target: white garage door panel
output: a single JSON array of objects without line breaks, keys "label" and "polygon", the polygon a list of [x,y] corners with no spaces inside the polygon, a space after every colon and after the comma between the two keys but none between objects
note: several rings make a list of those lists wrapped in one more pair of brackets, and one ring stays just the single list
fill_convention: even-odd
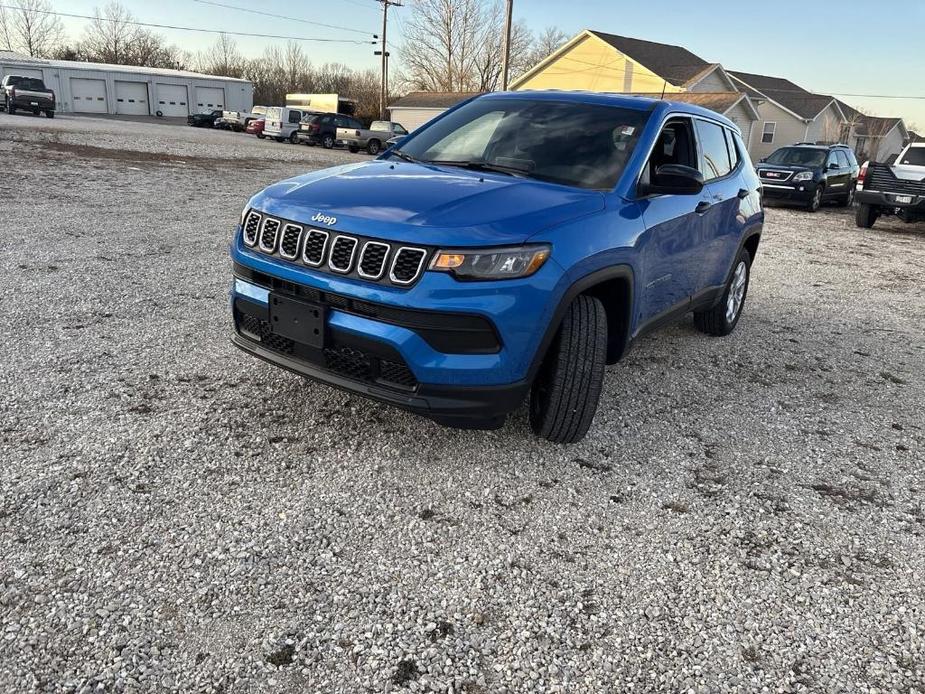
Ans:
[{"label": "white garage door panel", "polygon": [[402,108],[396,108],[391,110],[391,119],[399,123],[410,132],[416,129],[427,122],[441,114],[444,110],[428,109]]},{"label": "white garage door panel", "polygon": [[27,69],[8,65],[0,67],[0,80],[3,76],[10,75],[14,75],[34,78],[43,79],[43,72],[39,69]]},{"label": "white garage door panel", "polygon": [[224,109],[224,88],[219,88],[195,87],[196,99],[196,110],[201,113],[208,113],[214,110],[220,109]]},{"label": "white garage door panel", "polygon": [[158,83],[156,86],[158,97],[158,101],[156,105],[156,109],[162,112],[164,116],[173,117],[184,117],[190,114],[188,99],[187,87],[184,85],[175,85]]},{"label": "white garage door panel", "polygon": [[105,84],[104,80],[80,78],[71,78],[70,82],[73,112],[96,113],[108,113]]},{"label": "white garage door panel", "polygon": [[149,108],[147,92],[147,85],[142,82],[115,81],[116,105],[116,113],[120,114],[135,115],[149,115]]}]

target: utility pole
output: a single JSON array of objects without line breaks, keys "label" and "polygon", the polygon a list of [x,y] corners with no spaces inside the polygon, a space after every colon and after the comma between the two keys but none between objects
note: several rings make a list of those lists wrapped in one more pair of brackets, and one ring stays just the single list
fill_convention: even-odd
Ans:
[{"label": "utility pole", "polygon": [[506,0],[506,12],[504,28],[503,60],[502,67],[502,91],[507,91],[509,80],[509,68],[511,41],[512,25],[513,0]]},{"label": "utility pole", "polygon": [[388,10],[390,6],[395,6],[399,7],[403,5],[395,0],[377,0],[383,4],[383,21],[381,37],[381,51],[375,52],[381,55],[381,75],[380,98],[380,119],[384,120],[386,116],[388,81],[388,54],[386,41]]}]

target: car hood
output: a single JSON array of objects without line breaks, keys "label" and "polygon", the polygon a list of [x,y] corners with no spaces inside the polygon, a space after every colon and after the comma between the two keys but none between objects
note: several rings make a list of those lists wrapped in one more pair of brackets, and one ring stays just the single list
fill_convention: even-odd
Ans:
[{"label": "car hood", "polygon": [[542,230],[604,209],[604,195],[596,191],[588,191],[498,174],[392,160],[376,160],[311,173],[272,185],[252,199],[251,206],[267,213],[318,227],[405,242],[434,245],[475,246],[520,243]]}]

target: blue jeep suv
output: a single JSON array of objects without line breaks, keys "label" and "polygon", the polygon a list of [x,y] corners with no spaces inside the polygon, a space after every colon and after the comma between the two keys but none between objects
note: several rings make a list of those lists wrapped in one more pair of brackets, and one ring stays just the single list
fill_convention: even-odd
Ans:
[{"label": "blue jeep suv", "polygon": [[740,318],[763,223],[759,182],[736,125],[718,114],[692,105],[610,94],[567,92],[526,92],[486,94],[459,105],[412,133],[375,160],[316,171],[271,185],[248,201],[232,244],[234,344],[250,354],[310,378],[416,412],[450,426],[496,428],[529,397],[530,424],[537,434],[555,442],[577,442],[588,432],[599,400],[606,365],[619,361],[635,338],[691,311],[697,328],[710,335],[730,334]]}]

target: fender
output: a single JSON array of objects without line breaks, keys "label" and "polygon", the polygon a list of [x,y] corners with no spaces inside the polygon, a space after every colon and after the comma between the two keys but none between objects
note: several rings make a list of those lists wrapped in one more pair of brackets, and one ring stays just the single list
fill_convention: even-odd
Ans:
[{"label": "fender", "polygon": [[[717,289],[717,294],[712,301],[706,301],[707,308],[711,308],[718,304],[725,292],[725,289],[728,285],[735,267],[735,262],[745,245],[751,238],[757,237],[761,237],[763,229],[763,224],[757,224],[744,233],[731,260],[724,282],[720,287],[710,289]],[[752,258],[752,265],[756,258]]]},{"label": "fender", "polygon": [[[626,279],[629,290],[628,300],[629,304],[628,322],[631,318],[634,301],[634,272],[629,265],[621,264],[597,270],[575,281],[564,293],[557,305],[553,316],[548,325],[528,371],[527,380],[531,382],[536,374],[552,342],[558,331],[567,310],[576,297],[597,285],[616,279]],[[627,324],[623,341],[619,352],[621,356],[626,353],[629,345],[631,332]]]}]

